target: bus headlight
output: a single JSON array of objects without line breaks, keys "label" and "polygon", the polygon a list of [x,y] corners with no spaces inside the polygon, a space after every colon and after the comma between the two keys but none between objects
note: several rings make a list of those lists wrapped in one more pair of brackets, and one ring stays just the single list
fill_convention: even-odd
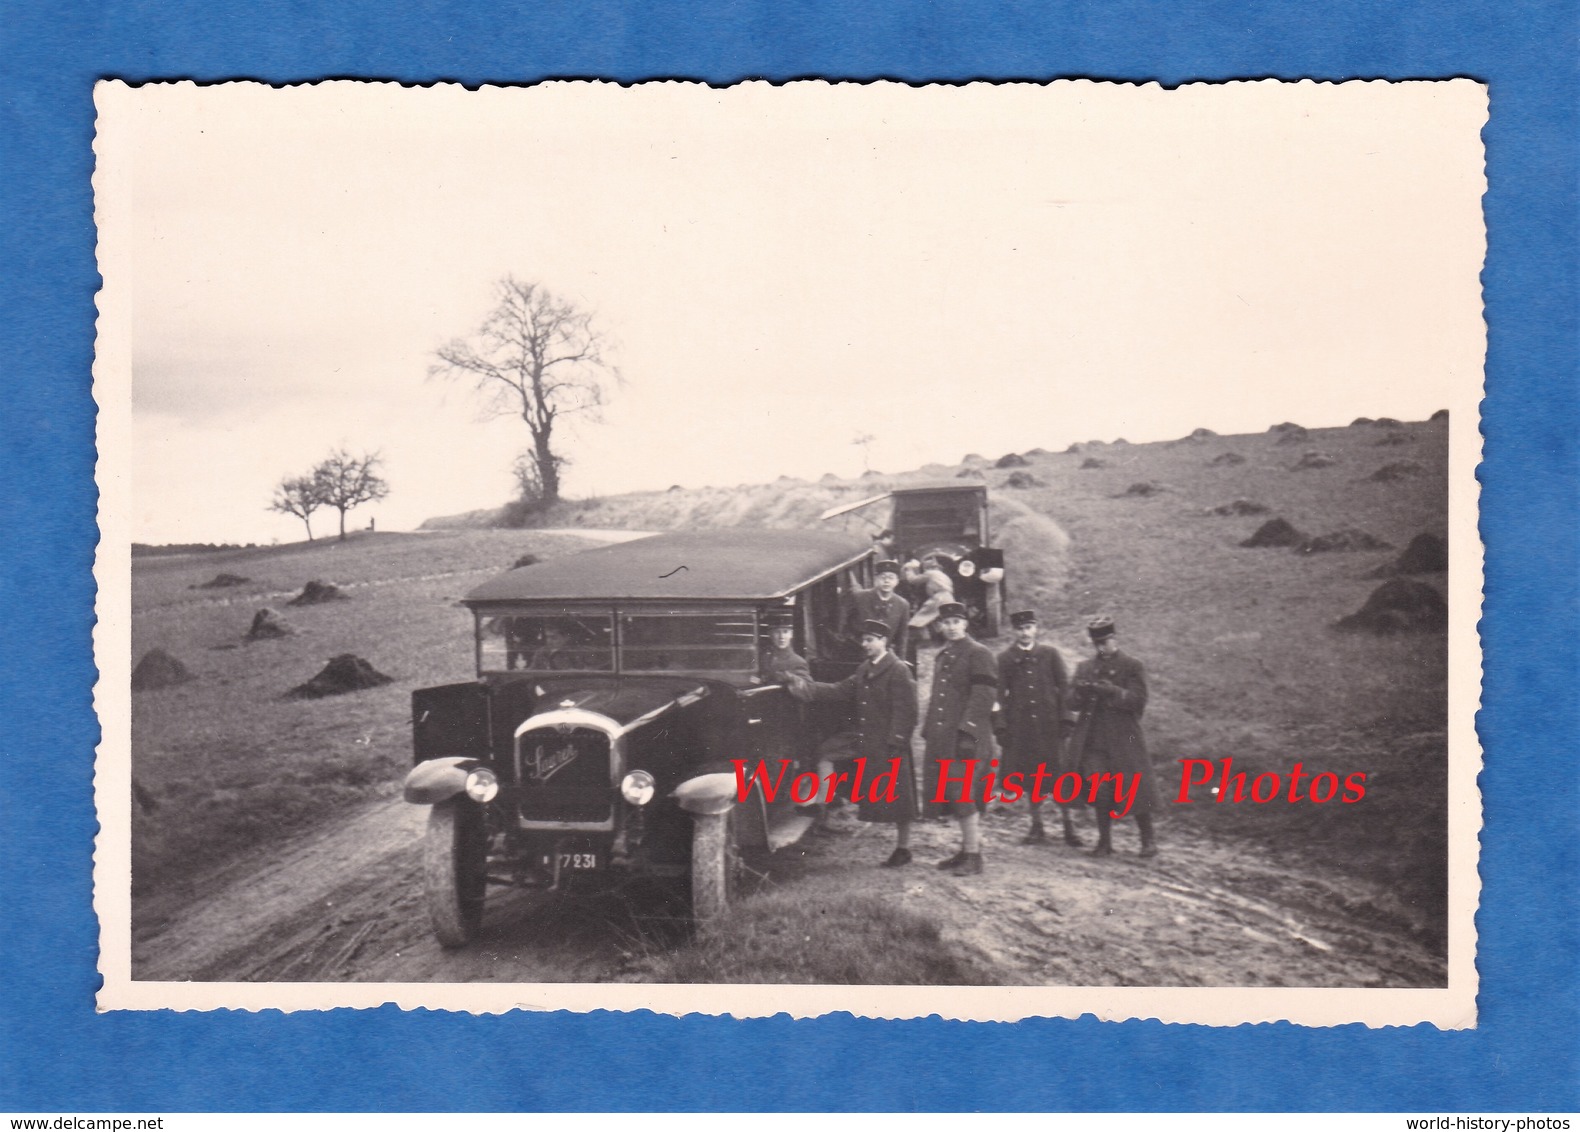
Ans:
[{"label": "bus headlight", "polygon": [[641,806],[648,804],[654,796],[656,788],[655,780],[651,774],[643,770],[636,770],[627,774],[623,779],[620,786],[622,796],[630,804]]},{"label": "bus headlight", "polygon": [[499,791],[497,776],[487,768],[480,767],[471,771],[466,778],[464,788],[468,797],[477,803],[487,803],[494,799]]}]

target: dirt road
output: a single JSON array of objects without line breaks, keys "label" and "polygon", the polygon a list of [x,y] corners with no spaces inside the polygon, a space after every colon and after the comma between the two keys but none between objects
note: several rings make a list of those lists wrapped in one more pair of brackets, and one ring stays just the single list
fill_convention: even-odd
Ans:
[{"label": "dirt road", "polygon": [[[1149,862],[1136,856],[1129,824],[1120,827],[1117,856],[1098,860],[1064,844],[1020,845],[1024,815],[994,812],[985,820],[987,875],[970,879],[950,878],[930,866],[955,848],[952,824],[926,822],[917,830],[917,864],[898,872],[873,867],[888,851],[886,828],[854,825],[846,836],[809,839],[780,851],[766,883],[802,888],[812,897],[834,891],[898,903],[940,922],[945,943],[970,953],[1007,984],[1199,986],[1429,986],[1442,981],[1443,963],[1382,913],[1380,896],[1356,881],[1307,866],[1292,871],[1238,843],[1214,841],[1182,821],[1162,825],[1163,855]],[[140,902],[133,943],[134,977],[140,980],[257,981],[600,981],[642,978],[640,956],[687,943],[678,893],[646,885],[615,893],[564,895],[492,890],[482,940],[461,952],[441,950],[429,932],[420,891],[419,846],[427,811],[393,798],[247,862]]]}]

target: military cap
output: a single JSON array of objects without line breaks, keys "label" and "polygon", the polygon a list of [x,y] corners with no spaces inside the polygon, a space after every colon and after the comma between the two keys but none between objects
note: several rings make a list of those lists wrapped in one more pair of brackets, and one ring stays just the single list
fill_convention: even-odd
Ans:
[{"label": "military cap", "polygon": [[969,615],[966,607],[960,602],[947,602],[940,605],[937,616],[940,621],[952,618],[957,618],[969,620]]},{"label": "military cap", "polygon": [[880,636],[886,639],[890,638],[890,628],[885,622],[872,619],[867,619],[861,622],[860,631],[861,636],[872,635]]},{"label": "military cap", "polygon": [[1087,627],[1088,635],[1094,643],[1115,635],[1117,631],[1113,618],[1106,616],[1100,616],[1090,620]]},{"label": "military cap", "polygon": [[771,610],[763,614],[763,623],[768,629],[781,628],[792,628],[794,624],[794,616],[792,611],[787,609]]},{"label": "military cap", "polygon": [[1036,612],[1031,610],[1024,610],[1011,613],[1010,620],[1012,627],[1019,628],[1028,625],[1037,624],[1038,620]]},{"label": "military cap", "polygon": [[874,574],[891,573],[897,576],[903,573],[898,562],[891,560],[882,560],[877,563],[874,569]]}]

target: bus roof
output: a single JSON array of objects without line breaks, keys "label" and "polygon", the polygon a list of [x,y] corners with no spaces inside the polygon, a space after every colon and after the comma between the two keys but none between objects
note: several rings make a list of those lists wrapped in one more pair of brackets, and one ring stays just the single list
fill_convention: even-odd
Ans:
[{"label": "bus roof", "polygon": [[782,598],[872,553],[870,540],[844,533],[749,529],[675,531],[592,549],[509,571],[476,586],[463,600],[469,605],[532,601],[644,600],[701,601],[731,600],[752,601]]}]

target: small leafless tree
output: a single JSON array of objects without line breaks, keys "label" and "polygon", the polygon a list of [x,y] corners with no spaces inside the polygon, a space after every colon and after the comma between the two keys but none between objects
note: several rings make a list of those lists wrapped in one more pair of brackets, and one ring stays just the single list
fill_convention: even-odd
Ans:
[{"label": "small leafless tree", "polygon": [[872,433],[857,433],[851,443],[861,448],[863,455],[864,471],[871,471],[870,449],[876,438]]},{"label": "small leafless tree", "polygon": [[339,539],[345,540],[345,517],[349,511],[362,504],[383,499],[389,494],[389,486],[380,473],[383,458],[377,452],[355,457],[343,449],[337,449],[315,467],[312,476],[313,488],[322,504],[339,511]]},{"label": "small leafless tree", "polygon": [[534,451],[530,449],[518,454],[512,465],[511,471],[518,496],[504,507],[499,524],[509,528],[526,527],[544,509],[543,490]]},{"label": "small leafless tree", "polygon": [[521,415],[532,437],[531,459],[535,467],[542,506],[550,506],[560,498],[560,471],[565,459],[555,451],[555,428],[562,419],[579,415],[596,421],[609,391],[622,381],[618,370],[603,356],[608,345],[602,333],[593,327],[593,314],[537,285],[507,276],[497,284],[497,304],[471,338],[456,338],[438,349],[429,376],[470,380],[482,398],[488,415]]},{"label": "small leafless tree", "polygon": [[313,476],[286,477],[276,486],[274,497],[268,508],[273,511],[298,517],[304,521],[309,541],[314,540],[310,520],[311,514],[323,505],[324,500],[320,497]]}]

